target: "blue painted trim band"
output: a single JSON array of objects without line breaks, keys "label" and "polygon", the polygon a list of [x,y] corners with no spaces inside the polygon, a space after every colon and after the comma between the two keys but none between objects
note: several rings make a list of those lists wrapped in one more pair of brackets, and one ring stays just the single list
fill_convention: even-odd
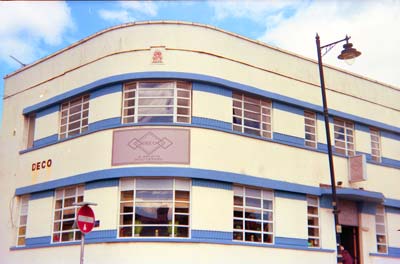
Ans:
[{"label": "blue painted trim band", "polygon": [[232,129],[232,124],[230,123],[218,120],[201,117],[197,117],[193,116],[192,119],[192,124],[195,125],[205,126],[209,128],[214,128],[226,130],[231,131]]},{"label": "blue painted trim band", "polygon": [[220,240],[227,240],[232,241],[233,235],[233,233],[231,232],[216,231],[204,230],[191,230],[191,235],[192,239],[201,239]]},{"label": "blue painted trim band", "polygon": [[200,179],[193,179],[192,182],[192,186],[203,187],[219,189],[226,190],[233,190],[232,183],[223,182],[206,180]]},{"label": "blue painted trim band", "polygon": [[[238,90],[251,93],[265,97],[287,104],[312,110],[316,112],[322,112],[322,106],[316,105],[293,98],[270,92],[246,85],[211,76],[191,73],[153,71],[155,72],[139,72],[122,74],[104,78],[54,97],[40,103],[27,107],[23,111],[24,115],[43,109],[83,93],[89,92],[101,86],[114,84],[134,79],[182,79],[200,82],[208,82],[206,83],[217,85],[230,90]],[[376,127],[382,129],[400,133],[400,128],[373,120],[359,117],[342,112],[330,109],[330,113],[335,116]]]},{"label": "blue painted trim band", "polygon": [[282,191],[274,191],[275,197],[284,198],[293,200],[306,201],[307,199],[307,198],[306,194],[302,194],[290,192]]},{"label": "blue painted trim band", "polygon": [[[230,232],[199,230],[198,231],[199,238],[173,238],[117,238],[112,236],[117,235],[117,230],[105,230],[101,231],[94,231],[86,235],[85,239],[85,243],[89,244],[102,243],[125,243],[134,242],[138,243],[143,242],[177,243],[200,243],[219,244],[228,245],[247,246],[256,247],[273,248],[308,251],[329,253],[333,253],[336,251],[330,249],[312,248],[301,246],[300,247],[298,239],[284,238],[287,241],[294,243],[294,245],[289,243],[276,245],[250,242],[232,241],[232,233]],[[22,250],[35,248],[54,247],[59,247],[73,245],[79,245],[80,241],[67,242],[63,243],[51,243],[51,237],[44,237],[34,241],[37,238],[31,238],[34,244],[30,244],[23,247],[11,247],[10,250]],[[226,239],[230,233],[230,239]],[[217,237],[210,237],[215,234]],[[195,231],[196,234],[196,230],[191,230]]]},{"label": "blue painted trim band", "polygon": [[358,204],[358,208],[359,212],[363,214],[376,215],[376,211],[377,203],[363,202],[362,202]]},{"label": "blue painted trim band", "polygon": [[400,258],[400,254],[389,254],[375,253],[371,253],[368,255],[375,257],[391,258]]},{"label": "blue painted trim band", "polygon": [[200,91],[214,94],[221,95],[227,97],[232,98],[232,90],[224,88],[224,87],[207,84],[208,83],[193,82],[192,86],[192,90],[196,91]]},{"label": "blue painted trim band", "polygon": [[[89,128],[86,132],[63,139],[59,140],[56,134],[42,139],[36,140],[33,147],[19,152],[21,154],[22,154],[55,144],[100,131],[107,129],[129,127],[144,126],[142,125],[151,126],[172,126],[193,127],[197,127],[209,129],[213,129],[224,132],[237,135],[248,137],[265,141],[274,142],[304,149],[325,153],[327,153],[327,145],[322,143],[318,143],[318,148],[316,149],[308,147],[304,145],[304,139],[274,132],[274,139],[269,139],[258,136],[236,132],[237,131],[232,131],[231,124],[223,121],[199,117],[193,117],[192,120],[193,124],[171,123],[147,123],[121,124],[120,117],[114,117],[89,124]],[[370,154],[358,152],[367,156],[368,163],[395,168],[400,168],[400,161],[395,160],[383,157],[381,164],[371,160]],[[344,155],[333,153],[334,156],[346,157]]]},{"label": "blue painted trim band", "polygon": [[45,191],[33,193],[31,194],[29,200],[34,200],[41,199],[45,198],[54,197],[54,190],[47,190],[49,191]]},{"label": "blue painted trim band", "polygon": [[16,189],[16,195],[20,195],[59,188],[65,186],[72,185],[101,180],[112,179],[116,179],[122,177],[147,177],[151,176],[164,177],[189,177],[195,179],[203,179],[223,182],[257,186],[270,189],[316,195],[320,195],[320,188],[293,183],[262,178],[241,174],[219,171],[193,168],[173,167],[128,167],[126,168],[117,168],[95,171],[46,182],[19,188]]},{"label": "blue painted trim band", "polygon": [[306,239],[293,238],[283,237],[275,237],[275,244],[279,246],[291,247],[300,248],[308,248],[308,240]]},{"label": "blue painted trim band", "polygon": [[400,208],[400,200],[395,199],[385,198],[384,203],[383,202],[384,206],[385,206],[397,208]]},{"label": "blue painted trim band", "polygon": [[108,239],[116,239],[117,237],[117,233],[118,233],[116,229],[112,230],[96,230],[89,233],[85,235],[85,242],[92,243],[101,242]]},{"label": "blue painted trim band", "polygon": [[395,214],[399,214],[400,216],[400,208],[389,207],[385,207],[385,212],[388,213]]},{"label": "blue painted trim band", "polygon": [[40,237],[26,238],[25,243],[26,241],[26,247],[39,247],[45,245],[49,245],[51,242],[51,236],[44,236]]},{"label": "blue painted trim band", "polygon": [[112,117],[114,118],[110,118],[102,120],[95,122],[89,124],[89,129],[88,127],[89,132],[94,132],[106,129],[117,127],[121,125],[121,117]]},{"label": "blue painted trim band", "polygon": [[381,135],[381,137],[383,137],[391,139],[398,141],[400,141],[400,134],[396,134],[392,132],[384,131],[380,131]]},{"label": "blue painted trim band", "polygon": [[91,190],[101,188],[113,187],[117,187],[119,184],[119,179],[109,179],[107,180],[103,180],[91,182],[85,184],[85,190]]},{"label": "blue painted trim band", "polygon": [[391,255],[396,255],[400,257],[400,248],[396,247],[388,247],[388,254]]},{"label": "blue painted trim band", "polygon": [[366,133],[370,133],[370,131],[369,126],[363,125],[365,124],[355,123],[355,130],[361,131]]},{"label": "blue painted trim band", "polygon": [[320,208],[331,209],[333,209],[331,196],[326,195],[322,195],[324,196],[321,196],[319,200],[319,204]]},{"label": "blue painted trim band", "polygon": [[299,115],[304,117],[304,108],[300,108],[296,106],[286,104],[286,103],[277,102],[273,102],[273,108],[276,109],[287,112],[294,114]]},{"label": "blue painted trim band", "polygon": [[56,143],[57,141],[58,143],[58,134],[53,134],[53,135],[43,138],[36,140],[33,142],[33,146],[36,147],[41,147]]},{"label": "blue painted trim band", "polygon": [[91,101],[92,100],[96,98],[114,93],[120,92],[122,93],[123,86],[122,83],[118,83],[120,84],[116,84],[104,87],[100,87],[92,92],[90,96]]},{"label": "blue painted trim band", "polygon": [[36,119],[40,118],[44,116],[58,112],[59,112],[60,107],[58,106],[60,105],[56,105],[51,107],[50,107],[36,113]]},{"label": "blue painted trim band", "polygon": [[279,142],[279,143],[288,144],[300,147],[305,148],[305,141],[303,138],[299,138],[294,136],[287,135],[276,132],[273,132],[273,140]]},{"label": "blue painted trim band", "polygon": [[[370,191],[360,190],[362,189],[341,188],[336,188],[337,192],[338,198],[342,198],[350,200],[359,201],[366,201],[378,203],[382,203],[384,201],[384,197],[382,193]],[[321,188],[321,195],[331,195],[331,190],[326,188]]]},{"label": "blue painted trim band", "polygon": [[398,160],[396,160],[388,158],[382,157],[381,160],[382,161],[381,164],[383,165],[392,166],[390,167],[400,168],[400,161]]}]

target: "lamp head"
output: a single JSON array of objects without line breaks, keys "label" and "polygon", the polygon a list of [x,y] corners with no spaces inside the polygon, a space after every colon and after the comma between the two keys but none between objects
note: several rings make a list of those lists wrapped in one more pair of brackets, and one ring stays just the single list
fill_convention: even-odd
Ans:
[{"label": "lamp head", "polygon": [[343,60],[353,60],[357,57],[361,55],[361,52],[357,51],[354,47],[353,49],[353,44],[348,42],[348,40],[347,39],[347,43],[343,45],[343,49],[341,53],[338,57],[338,59]]}]

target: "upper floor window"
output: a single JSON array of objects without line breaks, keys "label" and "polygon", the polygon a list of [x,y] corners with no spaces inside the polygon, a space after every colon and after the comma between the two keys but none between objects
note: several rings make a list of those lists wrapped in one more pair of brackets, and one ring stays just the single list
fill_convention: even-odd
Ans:
[{"label": "upper floor window", "polygon": [[34,113],[32,113],[25,117],[26,136],[27,148],[29,148],[33,147],[34,140],[35,124],[36,118],[36,114]]},{"label": "upper floor window", "polygon": [[81,240],[81,232],[74,223],[76,218],[78,207],[73,204],[78,203],[83,201],[84,194],[84,186],[73,186],[68,188],[57,189],[55,192],[55,196],[53,226],[52,241],[53,243]]},{"label": "upper floor window", "polygon": [[26,233],[27,221],[28,213],[29,199],[29,195],[25,195],[25,196],[20,197],[19,204],[19,216],[18,220],[17,237],[17,246],[23,246],[25,245]]},{"label": "upper floor window", "polygon": [[272,106],[272,102],[267,99],[262,99],[257,97],[251,96],[236,92],[233,92],[233,130],[238,131],[242,133],[251,134],[268,138],[272,138],[271,118]]},{"label": "upper floor window", "polygon": [[380,138],[380,134],[379,130],[372,128],[370,128],[371,144],[371,156],[373,161],[380,162],[381,160],[381,149]]},{"label": "upper floor window", "polygon": [[320,247],[320,242],[319,221],[319,210],[318,197],[312,196],[307,196],[307,205],[308,227],[308,246],[311,247]]},{"label": "upper floor window", "polygon": [[354,148],[355,150],[354,143],[354,126],[353,122],[348,121],[334,118],[334,124],[335,152],[338,153],[350,156],[353,156],[355,153]]},{"label": "upper floor window", "polygon": [[191,123],[191,83],[183,81],[138,81],[125,84],[123,91],[122,122],[125,123],[146,123],[163,122],[186,123]]},{"label": "upper floor window", "polygon": [[165,179],[128,178],[120,180],[120,200],[119,237],[189,237],[190,219],[190,181],[183,179]]},{"label": "upper floor window", "polygon": [[60,128],[59,135],[60,139],[67,138],[71,136],[80,134],[84,132],[88,129],[88,124],[89,102],[89,95],[83,95],[85,96],[78,97],[66,102],[61,105],[60,114]]},{"label": "upper floor window", "polygon": [[314,112],[308,111],[304,111],[305,134],[305,145],[310,147],[315,148],[317,147],[316,124],[316,113]]},{"label": "upper floor window", "polygon": [[274,196],[272,191],[239,186],[234,186],[234,199],[233,240],[264,243],[273,243],[274,240],[273,235],[273,198]]},{"label": "upper floor window", "polygon": [[380,205],[377,206],[377,207],[375,219],[376,223],[376,232],[377,252],[380,253],[387,253],[388,250],[387,245],[386,225],[385,216],[385,210],[384,206]]}]

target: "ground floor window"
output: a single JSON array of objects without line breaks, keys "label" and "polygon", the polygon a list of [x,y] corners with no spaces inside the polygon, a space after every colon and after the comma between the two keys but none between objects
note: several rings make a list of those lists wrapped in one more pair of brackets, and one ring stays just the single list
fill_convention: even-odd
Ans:
[{"label": "ground floor window", "polygon": [[162,179],[140,178],[126,178],[120,180],[120,208],[119,231],[119,237],[189,237],[190,224],[190,188],[191,184],[190,180],[182,179]]},{"label": "ground floor window", "polygon": [[29,199],[29,195],[25,195],[19,198],[19,216],[18,220],[17,237],[17,246],[25,246],[26,232],[28,214]]},{"label": "ground floor window", "polygon": [[53,227],[53,233],[52,242],[54,243],[81,240],[81,231],[77,227],[75,223],[76,215],[79,208],[73,204],[83,201],[84,186],[80,185],[79,186],[75,186],[58,189],[55,192],[54,214],[53,219],[54,222]]},{"label": "ground floor window", "polygon": [[242,186],[234,186],[234,199],[233,240],[264,243],[273,243],[273,192],[269,190],[256,189]]},{"label": "ground floor window", "polygon": [[387,243],[385,217],[385,210],[384,206],[380,205],[377,208],[375,219],[376,219],[376,233],[377,249],[378,253],[387,253]]},{"label": "ground floor window", "polygon": [[320,242],[319,221],[319,212],[318,197],[314,196],[307,196],[307,206],[308,228],[308,246],[311,247],[320,247]]}]

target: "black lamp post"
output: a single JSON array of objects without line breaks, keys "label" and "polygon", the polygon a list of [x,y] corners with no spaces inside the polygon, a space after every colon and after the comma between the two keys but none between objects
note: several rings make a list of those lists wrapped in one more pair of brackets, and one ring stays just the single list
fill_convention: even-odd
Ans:
[{"label": "black lamp post", "polygon": [[[352,44],[348,42],[350,38],[346,35],[344,39],[322,46],[320,44],[320,39],[318,34],[316,34],[316,42],[318,57],[318,62],[323,106],[324,121],[325,125],[327,143],[330,175],[332,198],[332,203],[334,218],[335,230],[337,249],[337,263],[342,263],[342,258],[340,246],[341,241],[340,240],[341,227],[339,223],[339,219],[338,200],[336,190],[336,182],[335,178],[333,158],[331,140],[328,109],[326,96],[326,92],[322,60],[322,56],[329,52],[331,48],[338,43],[345,41],[347,42],[343,46],[343,50],[338,58],[342,60],[352,60],[362,54],[358,51],[356,49],[352,48]],[[326,49],[323,55],[321,53],[321,49]]]}]

